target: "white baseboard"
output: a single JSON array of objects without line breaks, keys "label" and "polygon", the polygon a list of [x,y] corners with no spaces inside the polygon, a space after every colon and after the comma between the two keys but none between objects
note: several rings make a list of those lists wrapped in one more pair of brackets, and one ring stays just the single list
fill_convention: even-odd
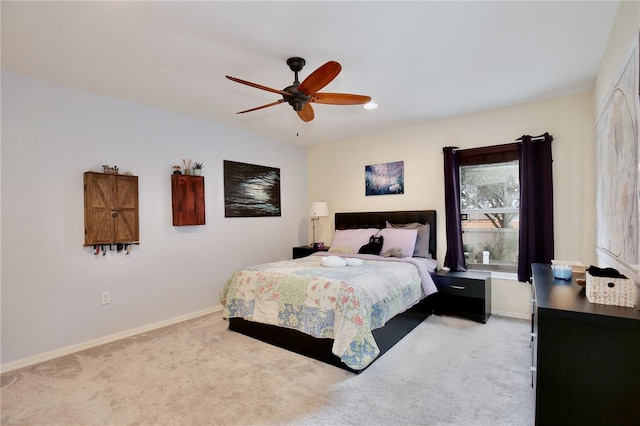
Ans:
[{"label": "white baseboard", "polygon": [[213,307],[150,324],[109,335],[63,348],[8,363],[0,365],[0,372],[3,373],[46,361],[101,345],[132,336],[175,324],[202,316],[221,311],[223,308],[221,304]]},{"label": "white baseboard", "polygon": [[523,314],[525,313],[507,311],[495,310],[492,309],[491,312],[492,315],[514,318],[516,319],[531,320],[531,314]]}]

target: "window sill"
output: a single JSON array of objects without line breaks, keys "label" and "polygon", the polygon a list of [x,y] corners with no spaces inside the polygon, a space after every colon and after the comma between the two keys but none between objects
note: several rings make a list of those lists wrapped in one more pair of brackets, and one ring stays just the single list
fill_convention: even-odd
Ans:
[{"label": "window sill", "polygon": [[504,280],[514,281],[518,282],[517,273],[513,273],[501,272],[490,271],[491,273],[491,277],[494,278]]},{"label": "window sill", "polygon": [[512,272],[500,271],[489,270],[486,268],[474,268],[475,265],[467,265],[469,271],[484,272],[489,272],[493,278],[504,280],[518,281],[517,274],[516,272]]}]

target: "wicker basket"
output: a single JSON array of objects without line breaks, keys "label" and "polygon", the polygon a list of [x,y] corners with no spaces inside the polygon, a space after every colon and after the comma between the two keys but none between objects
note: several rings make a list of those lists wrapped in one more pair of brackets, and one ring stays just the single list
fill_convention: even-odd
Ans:
[{"label": "wicker basket", "polygon": [[624,278],[619,278],[597,277],[592,275],[587,272],[586,277],[586,295],[589,302],[593,303],[627,307],[634,307],[636,299],[635,292],[635,283],[630,279]]}]

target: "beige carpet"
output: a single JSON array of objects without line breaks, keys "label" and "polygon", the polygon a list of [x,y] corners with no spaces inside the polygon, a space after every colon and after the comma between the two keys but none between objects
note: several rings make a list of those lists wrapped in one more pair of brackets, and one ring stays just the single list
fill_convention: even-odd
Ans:
[{"label": "beige carpet", "polygon": [[494,316],[484,325],[457,318],[431,316],[363,373],[356,375],[226,330],[227,324],[217,313],[1,375],[1,424],[38,425],[102,425],[149,424],[199,425],[342,424],[390,425],[405,424],[443,425],[533,425],[533,394],[530,384],[529,323]]}]

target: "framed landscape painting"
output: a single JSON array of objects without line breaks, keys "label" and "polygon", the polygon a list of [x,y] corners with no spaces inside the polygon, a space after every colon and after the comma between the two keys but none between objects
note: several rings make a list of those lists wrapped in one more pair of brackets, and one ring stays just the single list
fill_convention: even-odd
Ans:
[{"label": "framed landscape painting", "polygon": [[373,195],[400,194],[404,193],[404,161],[392,162],[365,166],[365,190],[366,196]]},{"label": "framed landscape painting", "polygon": [[280,169],[276,168],[224,160],[223,168],[224,182],[225,217],[246,217],[281,216],[280,173]]}]

